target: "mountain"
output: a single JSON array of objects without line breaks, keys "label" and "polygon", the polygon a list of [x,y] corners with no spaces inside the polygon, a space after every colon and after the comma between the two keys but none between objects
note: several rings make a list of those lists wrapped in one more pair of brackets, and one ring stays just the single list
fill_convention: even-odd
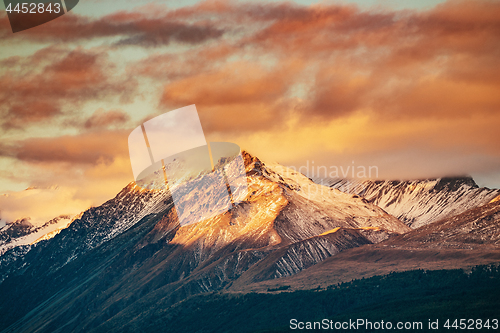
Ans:
[{"label": "mountain", "polygon": [[[316,184],[302,175],[275,164],[266,164],[247,153],[243,153],[249,190],[242,202],[225,213],[194,224],[180,226],[169,190],[145,190],[130,183],[113,199],[98,207],[91,208],[52,239],[41,241],[23,256],[3,267],[5,280],[0,285],[0,294],[12,302],[0,304],[3,321],[1,328],[9,332],[36,330],[42,332],[116,330],[136,317],[155,313],[157,306],[168,306],[195,294],[220,290],[224,288],[293,275],[345,250],[378,242],[410,230],[405,224],[362,198]],[[204,206],[215,198],[198,193],[195,201]],[[176,191],[188,191],[190,184],[177,186]]]},{"label": "mountain", "polygon": [[33,244],[43,239],[47,239],[52,237],[73,222],[74,219],[67,215],[61,215],[49,221],[38,227],[33,225],[28,218],[19,219],[11,223],[7,223],[4,227],[0,228],[0,255],[13,248],[19,246]]},{"label": "mountain", "polygon": [[363,197],[370,202],[380,207],[390,214],[396,217],[413,229],[420,227],[439,220],[459,214],[469,209],[483,205],[500,195],[500,189],[479,188],[471,177],[449,177],[436,179],[405,181],[362,181],[341,179],[320,181],[343,192],[355,194]]},{"label": "mountain", "polygon": [[[33,229],[23,229],[26,234],[25,238],[20,237],[21,240],[30,239],[34,242],[40,240],[35,244],[36,252],[40,252],[48,245],[49,249],[45,250],[51,258],[49,267],[43,269],[57,270],[79,256],[109,240],[129,228],[145,216],[162,210],[165,206],[165,200],[170,193],[159,191],[147,191],[131,183],[124,188],[117,196],[98,207],[90,208],[73,221],[68,227],[60,230],[57,236],[49,240],[43,240],[43,232],[41,239]],[[4,280],[9,272],[21,266],[29,267],[29,258],[25,260],[23,254],[30,248],[23,245],[21,252],[16,247],[12,248],[14,242],[9,246],[13,249],[6,252],[0,259],[0,281]],[[4,256],[11,259],[4,260]]]}]

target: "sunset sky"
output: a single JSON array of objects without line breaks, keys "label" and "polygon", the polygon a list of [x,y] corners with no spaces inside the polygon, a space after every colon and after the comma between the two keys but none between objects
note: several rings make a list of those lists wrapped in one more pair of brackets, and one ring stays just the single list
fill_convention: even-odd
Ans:
[{"label": "sunset sky", "polygon": [[480,186],[500,187],[500,1],[396,1],[370,0],[348,1],[131,1],[81,1],[70,13],[40,26],[13,34],[3,6],[0,15],[0,188],[0,216],[3,223],[29,216],[37,223],[62,214],[74,214],[111,198],[133,179],[126,138],[133,129],[149,118],[186,105],[196,104],[207,140],[233,142],[262,159],[296,167],[312,163],[327,166],[378,166],[380,179],[405,179],[463,175],[472,175]]}]

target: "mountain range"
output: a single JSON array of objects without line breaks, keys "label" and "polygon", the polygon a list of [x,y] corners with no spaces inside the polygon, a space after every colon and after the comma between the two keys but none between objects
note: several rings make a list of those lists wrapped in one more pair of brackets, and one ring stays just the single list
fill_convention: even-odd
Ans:
[{"label": "mountain range", "polygon": [[[475,265],[500,263],[500,191],[478,187],[471,178],[446,178],[405,182],[332,180],[324,187],[301,174],[277,164],[265,163],[248,153],[242,152],[249,190],[241,202],[226,213],[214,216],[197,223],[180,226],[170,191],[162,189],[147,190],[131,182],[114,198],[100,206],[88,209],[51,238],[10,248],[0,258],[1,331],[9,332],[75,332],[134,331],[161,315],[169,316],[167,309],[181,306],[186,299],[215,292],[232,294],[255,292],[272,293],[276,291],[321,288],[355,279],[420,268],[433,269],[469,268]],[[186,192],[186,196],[201,206],[214,202],[214,197],[205,193],[191,193],[182,185],[174,190]],[[31,226],[19,222],[20,235],[28,236]]]},{"label": "mountain range", "polygon": [[360,181],[343,179],[339,180],[325,180],[330,187],[336,188],[346,193],[352,193],[362,196],[371,202],[382,208],[390,214],[396,217],[413,229],[423,226],[436,221],[456,215],[487,203],[500,195],[500,190],[496,189],[480,188],[471,177],[449,177],[436,179],[405,181]]}]

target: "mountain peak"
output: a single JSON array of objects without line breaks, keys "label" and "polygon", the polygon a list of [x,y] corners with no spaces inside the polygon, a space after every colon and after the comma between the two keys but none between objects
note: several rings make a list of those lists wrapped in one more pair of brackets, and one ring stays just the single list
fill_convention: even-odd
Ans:
[{"label": "mountain peak", "polygon": [[473,179],[472,177],[468,176],[457,176],[455,177],[445,177],[437,179],[437,183],[434,187],[435,190],[438,191],[444,190],[455,191],[464,185],[473,188],[480,188]]},{"label": "mountain peak", "polygon": [[8,222],[5,224],[20,227],[30,228],[34,227],[32,223],[28,222],[32,219],[29,217],[25,217],[27,218],[22,218],[14,221],[12,222]]},{"label": "mountain peak", "polygon": [[254,163],[262,163],[262,162],[259,158],[245,150],[243,150],[242,149],[241,154],[243,158],[244,164],[246,167]]}]

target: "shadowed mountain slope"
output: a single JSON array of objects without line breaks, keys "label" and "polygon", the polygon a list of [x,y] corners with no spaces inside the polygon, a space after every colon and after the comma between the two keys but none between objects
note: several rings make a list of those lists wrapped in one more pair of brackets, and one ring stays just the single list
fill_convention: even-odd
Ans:
[{"label": "shadowed mountain slope", "polygon": [[395,271],[405,271],[415,269],[425,269],[429,270],[466,268],[500,262],[500,201],[494,199],[490,203],[469,210],[453,217],[441,220],[375,244],[349,249],[295,275],[275,280],[270,280],[242,285],[234,285],[231,290],[243,292],[257,291],[261,292],[284,285],[289,285],[291,290],[298,289],[309,289],[313,286],[325,286],[335,283],[345,282],[353,279],[389,273]]}]

